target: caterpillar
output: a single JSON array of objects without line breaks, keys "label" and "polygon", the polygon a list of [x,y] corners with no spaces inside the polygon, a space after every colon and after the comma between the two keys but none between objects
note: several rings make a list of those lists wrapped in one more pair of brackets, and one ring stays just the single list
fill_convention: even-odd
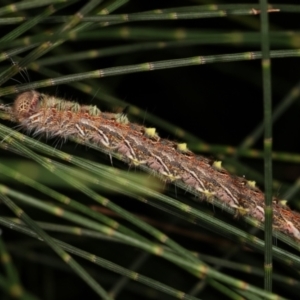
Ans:
[{"label": "caterpillar", "polygon": [[[248,181],[244,178],[232,175],[222,167],[220,162],[196,155],[188,149],[185,143],[178,144],[170,140],[159,137],[155,128],[149,128],[130,122],[125,114],[118,114],[107,112],[102,112],[95,106],[82,105],[32,90],[21,93],[17,96],[12,106],[5,110],[9,112],[12,121],[18,123],[20,127],[35,135],[43,134],[47,137],[58,137],[64,140],[72,137],[98,145],[108,153],[113,152],[119,154],[126,163],[136,166],[146,166],[166,181],[174,183],[181,183],[202,199],[210,202],[212,198],[216,197],[225,205],[233,209],[237,216],[249,216],[262,223],[264,222],[264,193],[257,187],[253,181]],[[300,214],[292,210],[278,199],[273,197],[273,228],[291,237],[300,242]]]}]

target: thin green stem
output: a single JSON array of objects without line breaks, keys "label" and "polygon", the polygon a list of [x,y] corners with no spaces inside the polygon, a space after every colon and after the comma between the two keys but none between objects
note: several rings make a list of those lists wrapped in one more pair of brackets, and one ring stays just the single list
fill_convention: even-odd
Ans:
[{"label": "thin green stem", "polygon": [[272,136],[272,103],[271,80],[271,61],[270,56],[269,33],[269,25],[267,9],[268,9],[268,0],[260,0],[261,14],[261,34],[262,56],[263,89],[264,109],[264,122],[265,126],[264,137],[264,155],[265,153],[264,161],[265,183],[265,249],[265,262],[264,266],[265,272],[265,277],[264,286],[267,291],[272,291],[272,241],[273,212],[272,205],[272,143],[273,145]]}]

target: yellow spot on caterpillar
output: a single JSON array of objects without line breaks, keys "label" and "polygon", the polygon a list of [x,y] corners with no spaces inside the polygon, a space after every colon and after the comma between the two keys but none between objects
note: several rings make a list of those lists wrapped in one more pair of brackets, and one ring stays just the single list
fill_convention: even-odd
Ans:
[{"label": "yellow spot on caterpillar", "polygon": [[287,206],[287,200],[282,199],[284,200],[279,200],[279,203],[283,206]]},{"label": "yellow spot on caterpillar", "polygon": [[145,128],[145,135],[150,138],[153,139],[159,139],[159,137],[157,133],[156,132],[156,128]]},{"label": "yellow spot on caterpillar", "polygon": [[156,134],[156,128],[146,128],[145,130],[145,134],[149,136],[149,137],[157,135]]},{"label": "yellow spot on caterpillar", "polygon": [[135,166],[139,166],[146,163],[146,161],[141,161],[137,159],[131,159],[131,163]]},{"label": "yellow spot on caterpillar", "polygon": [[187,145],[186,143],[181,143],[177,144],[177,150],[180,152],[184,153],[189,152],[189,148],[188,150]]},{"label": "yellow spot on caterpillar", "polygon": [[221,170],[222,168],[222,161],[214,161],[213,163],[213,167],[215,167],[217,169]]},{"label": "yellow spot on caterpillar", "polygon": [[128,124],[129,122],[129,121],[126,115],[122,113],[118,113],[117,115],[116,113],[116,121],[119,123],[124,124]]},{"label": "yellow spot on caterpillar", "polygon": [[215,193],[210,191],[206,189],[204,190],[199,191],[206,197],[207,201],[213,200],[212,199],[215,194]]},{"label": "yellow spot on caterpillar", "polygon": [[247,213],[248,215],[249,209],[241,207],[242,206],[238,206],[237,208],[237,212],[242,216],[246,215]]},{"label": "yellow spot on caterpillar", "polygon": [[255,190],[256,186],[256,182],[254,181],[247,181],[247,183],[250,188],[254,188]]},{"label": "yellow spot on caterpillar", "polygon": [[181,176],[177,175],[170,174],[166,173],[162,174],[166,176],[167,176],[170,181],[171,182],[175,181],[181,178]]}]

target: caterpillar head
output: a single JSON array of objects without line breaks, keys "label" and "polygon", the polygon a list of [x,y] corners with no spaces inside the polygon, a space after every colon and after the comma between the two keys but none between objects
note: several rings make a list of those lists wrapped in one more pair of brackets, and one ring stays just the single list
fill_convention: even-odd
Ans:
[{"label": "caterpillar head", "polygon": [[18,96],[14,102],[12,109],[12,112],[16,121],[21,122],[25,120],[25,119],[29,117],[36,112],[39,104],[40,96],[41,94],[36,91],[32,90],[31,91],[27,91],[20,94]]}]

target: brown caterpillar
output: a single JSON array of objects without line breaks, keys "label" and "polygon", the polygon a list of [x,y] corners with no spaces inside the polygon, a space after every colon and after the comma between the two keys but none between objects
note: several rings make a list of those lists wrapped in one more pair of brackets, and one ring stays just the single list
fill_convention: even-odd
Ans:
[{"label": "brown caterpillar", "polygon": [[[40,93],[33,90],[19,94],[12,107],[6,109],[11,115],[11,119],[20,124],[22,128],[35,135],[43,134],[49,137],[59,137],[65,139],[71,136],[87,141],[100,146],[110,152],[118,153],[129,164],[137,166],[145,165],[167,181],[175,183],[180,182],[197,194],[202,199],[209,201],[214,197],[218,198],[223,203],[235,210],[237,215],[248,215],[260,222],[264,222],[264,194],[256,187],[254,182],[248,181],[241,177],[235,177],[222,168],[220,162],[214,162],[202,156],[197,156],[186,148],[186,144],[177,144],[169,140],[160,138],[157,134],[155,128],[147,128],[138,124],[130,123],[125,115],[102,112],[95,106],[87,106]],[[300,214],[281,204],[278,199],[273,198],[273,228],[290,236],[300,242]]]}]

